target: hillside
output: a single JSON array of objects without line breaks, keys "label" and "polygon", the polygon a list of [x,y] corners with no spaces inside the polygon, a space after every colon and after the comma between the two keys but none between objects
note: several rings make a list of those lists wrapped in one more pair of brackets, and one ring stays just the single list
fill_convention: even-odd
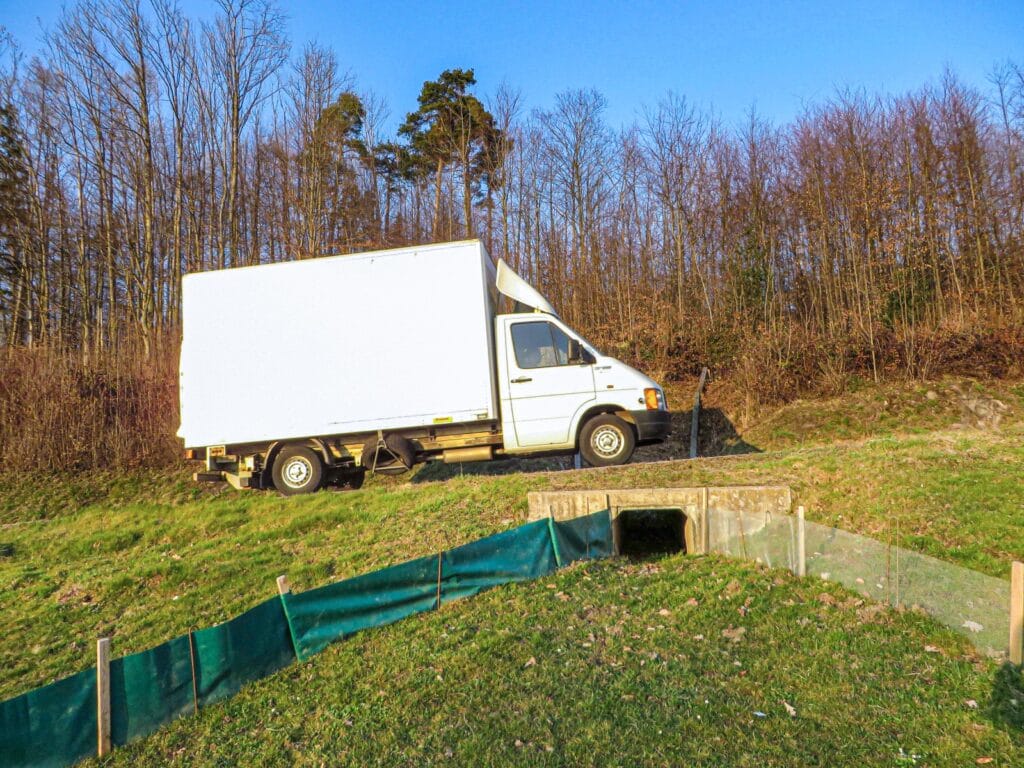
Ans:
[{"label": "hillside", "polygon": [[[967,644],[922,616],[867,607],[839,589],[716,558],[673,557],[645,562],[618,561],[575,568],[545,582],[500,589],[431,614],[354,638],[114,757],[114,762],[202,764],[425,763],[451,756],[459,764],[573,764],[593,750],[594,760],[670,764],[686,759],[726,765],[807,764],[815,755],[836,754],[835,764],[899,764],[900,753],[925,755],[923,764],[960,764],[992,755],[1015,765],[1021,745],[1006,687],[1020,684],[975,655]],[[290,499],[192,485],[184,471],[127,475],[3,476],[0,508],[0,608],[11,620],[0,653],[0,697],[11,696],[89,665],[94,637],[111,634],[117,656],[150,647],[195,625],[210,626],[273,594],[275,576],[285,572],[298,590],[448,547],[514,525],[525,514],[525,493],[534,489],[788,482],[811,519],[882,537],[899,517],[903,545],[1003,578],[1012,559],[1024,559],[1024,505],[1018,481],[1024,467],[1024,387],[1009,385],[985,390],[1008,408],[997,428],[965,427],[961,393],[987,388],[947,380],[929,386],[868,388],[829,402],[797,402],[750,423],[709,391],[708,413],[722,425],[740,424],[718,450],[743,452],[691,461],[645,460],[684,456],[685,430],[669,444],[638,453],[639,463],[613,469],[570,471],[561,460],[426,468],[410,479],[372,480],[363,490]]]},{"label": "hillside", "polygon": [[386,628],[361,634],[246,690],[233,700],[176,723],[153,738],[115,753],[110,765],[525,765],[646,765],[797,766],[818,764],[826,754],[830,765],[966,765],[990,756],[996,765],[1018,765],[1024,758],[1019,732],[1000,713],[1011,708],[1004,690],[992,690],[992,670],[960,640],[919,616],[875,610],[839,589],[715,558],[674,556],[650,563],[619,561],[576,567],[540,582],[502,588]]}]

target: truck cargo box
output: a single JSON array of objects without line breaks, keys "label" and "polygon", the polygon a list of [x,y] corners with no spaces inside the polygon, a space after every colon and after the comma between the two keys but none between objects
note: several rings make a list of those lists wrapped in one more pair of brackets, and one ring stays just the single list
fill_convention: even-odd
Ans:
[{"label": "truck cargo box", "polygon": [[479,240],[189,274],[183,279],[183,335],[180,370],[181,437],[187,447],[240,444],[499,419],[494,357],[495,268]]}]

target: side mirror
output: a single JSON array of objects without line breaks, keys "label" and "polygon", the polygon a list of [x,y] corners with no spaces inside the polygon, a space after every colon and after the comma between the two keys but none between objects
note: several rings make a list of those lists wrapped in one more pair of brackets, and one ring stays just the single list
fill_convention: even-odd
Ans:
[{"label": "side mirror", "polygon": [[568,362],[571,364],[592,364],[596,361],[592,354],[584,348],[578,340],[570,338],[568,342]]}]

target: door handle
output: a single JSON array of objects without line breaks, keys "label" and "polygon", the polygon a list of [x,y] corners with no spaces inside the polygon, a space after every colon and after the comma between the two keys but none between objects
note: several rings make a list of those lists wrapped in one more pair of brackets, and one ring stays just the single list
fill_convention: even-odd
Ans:
[{"label": "door handle", "polygon": [[612,367],[609,365],[606,365],[602,366],[595,366],[595,370],[608,370]]},{"label": "door handle", "polygon": [[524,383],[533,381],[531,377],[522,376],[511,380],[511,383]]}]

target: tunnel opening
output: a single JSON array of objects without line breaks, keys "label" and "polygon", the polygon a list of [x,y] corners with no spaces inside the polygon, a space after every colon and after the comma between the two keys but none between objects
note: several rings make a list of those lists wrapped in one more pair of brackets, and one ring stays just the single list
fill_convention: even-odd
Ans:
[{"label": "tunnel opening", "polygon": [[666,554],[683,553],[687,552],[686,533],[687,519],[682,510],[677,508],[660,508],[658,509],[634,509],[622,510],[614,519],[614,538],[618,546],[618,554],[635,558],[643,558]]}]

